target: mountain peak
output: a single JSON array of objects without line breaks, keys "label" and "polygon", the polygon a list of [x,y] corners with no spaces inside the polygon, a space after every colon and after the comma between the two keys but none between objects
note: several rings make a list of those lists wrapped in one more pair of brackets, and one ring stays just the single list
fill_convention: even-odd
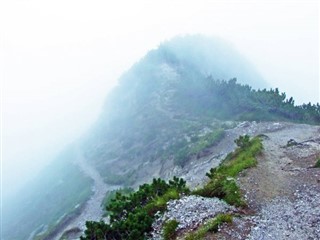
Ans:
[{"label": "mountain peak", "polygon": [[186,35],[184,36],[179,36],[163,42],[159,45],[157,49],[151,51],[135,65],[132,68],[139,68],[139,72],[144,69],[144,64],[151,65],[160,65],[165,63],[180,70],[184,68],[188,69],[192,68],[193,70],[204,76],[208,76],[210,75],[216,79],[228,79],[236,77],[241,84],[248,84],[256,88],[260,88],[268,86],[257,72],[249,61],[242,55],[228,42],[216,37],[210,37],[202,35]]}]

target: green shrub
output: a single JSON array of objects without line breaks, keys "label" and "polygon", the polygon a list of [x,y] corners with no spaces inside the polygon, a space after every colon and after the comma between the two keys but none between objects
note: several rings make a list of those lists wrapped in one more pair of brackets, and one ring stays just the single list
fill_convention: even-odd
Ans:
[{"label": "green shrub", "polygon": [[247,148],[250,144],[250,137],[247,135],[243,135],[245,136],[240,136],[239,138],[234,141],[237,145],[238,147],[243,148]]},{"label": "green shrub", "polygon": [[179,224],[179,222],[174,219],[172,220],[170,220],[165,223],[163,227],[163,239],[166,240],[171,240],[175,238],[176,234],[176,230]]},{"label": "green shrub", "polygon": [[159,211],[162,212],[166,210],[166,205],[168,201],[175,199],[179,199],[179,191],[176,189],[170,189],[162,196],[160,196],[155,199],[146,206],[147,212],[150,214],[148,215],[152,215]]},{"label": "green shrub", "polygon": [[137,191],[129,194],[125,193],[117,192],[114,197],[110,201],[106,208],[110,215],[110,225],[103,222],[87,222],[84,236],[81,237],[81,240],[96,240],[111,239],[119,240],[123,239],[130,240],[142,240],[146,239],[147,235],[152,229],[152,224],[155,217],[155,213],[159,211],[162,212],[166,209],[166,205],[169,200],[179,198],[180,193],[186,194],[190,191],[186,186],[186,181],[175,177],[173,179],[167,182],[160,179],[153,179],[152,183],[141,185]]},{"label": "green shrub", "polygon": [[205,235],[209,232],[217,232],[219,227],[220,226],[224,223],[231,223],[232,221],[232,216],[229,214],[220,214],[202,226],[197,230],[194,232],[188,234],[185,238],[187,240],[200,240],[204,239]]},{"label": "green shrub", "polygon": [[[119,192],[123,195],[127,195],[127,196],[134,191],[133,190],[132,188],[120,188],[120,189],[108,191],[101,204],[101,205],[104,209],[110,204],[112,200],[116,198],[117,191],[118,192]],[[106,216],[108,213],[109,212],[106,212]]]}]

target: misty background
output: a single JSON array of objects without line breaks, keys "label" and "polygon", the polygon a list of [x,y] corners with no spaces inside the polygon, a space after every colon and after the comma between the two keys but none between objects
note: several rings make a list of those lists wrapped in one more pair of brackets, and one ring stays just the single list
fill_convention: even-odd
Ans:
[{"label": "misty background", "polygon": [[86,132],[98,116],[107,94],[116,84],[118,77],[149,50],[157,47],[160,43],[177,35],[199,33],[211,36],[217,36],[228,41],[253,64],[270,86],[286,92],[288,97],[293,96],[297,103],[319,102],[319,5],[318,1],[196,1],[77,1],[3,0],[0,4],[0,30],[1,45],[0,49],[1,95],[1,168],[2,194],[4,198],[13,194],[53,159],[63,148]]}]

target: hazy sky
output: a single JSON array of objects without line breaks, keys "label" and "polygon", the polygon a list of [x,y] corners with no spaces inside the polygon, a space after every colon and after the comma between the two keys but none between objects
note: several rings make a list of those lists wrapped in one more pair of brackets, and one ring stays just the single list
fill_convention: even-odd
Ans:
[{"label": "hazy sky", "polygon": [[257,69],[271,86],[287,92],[287,96],[293,96],[298,103],[307,102],[319,102],[319,1],[304,0],[274,1],[227,1],[188,1],[184,0],[138,1],[28,0],[2,0],[0,4],[0,72],[2,96],[2,127],[1,131],[2,143],[2,171],[4,194],[15,189],[37,172],[65,145],[83,133],[97,117],[106,95],[122,72],[127,69],[150,49],[157,47],[159,43],[178,34],[199,33],[221,37],[229,41],[254,64]]}]

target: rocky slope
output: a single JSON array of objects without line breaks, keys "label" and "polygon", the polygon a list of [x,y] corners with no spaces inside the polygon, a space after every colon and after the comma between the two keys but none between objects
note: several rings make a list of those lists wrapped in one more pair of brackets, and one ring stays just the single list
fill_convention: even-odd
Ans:
[{"label": "rocky slope", "polygon": [[[245,170],[237,180],[248,203],[248,208],[236,210],[237,214],[232,225],[224,225],[217,234],[208,234],[206,239],[249,239],[253,240],[264,239],[320,239],[320,169],[313,167],[320,156],[320,127],[316,126],[281,123],[251,123],[247,122],[234,129],[229,130],[229,137],[224,138],[226,151],[233,138],[232,134],[248,134],[252,135],[263,134],[264,138],[263,143],[264,147],[263,154],[258,157],[258,163],[257,167]],[[188,219],[189,215],[194,215],[192,222],[197,218],[196,209],[190,211],[179,211],[171,218],[180,219]],[[199,162],[188,170],[198,174],[196,166],[204,166]],[[184,232],[189,231],[191,227],[186,227],[179,238],[183,238]],[[205,179],[194,179],[194,181],[201,184]],[[215,204],[210,207],[215,209]],[[191,229],[198,225],[196,223]],[[199,211],[202,205],[199,204]],[[219,209],[219,203],[216,208]]]},{"label": "rocky slope", "polygon": [[[247,134],[251,136],[262,135],[264,148],[263,153],[258,158],[257,167],[246,170],[238,177],[237,181],[248,204],[248,209],[237,209],[228,205],[221,200],[192,196],[169,202],[167,212],[154,223],[153,239],[161,239],[161,230],[164,222],[171,219],[179,220],[178,232],[181,239],[188,232],[195,230],[209,219],[220,213],[228,212],[236,215],[232,225],[224,225],[217,234],[209,234],[206,239],[318,239],[320,228],[320,207],[320,168],[313,168],[316,161],[320,156],[320,127],[316,126],[278,122],[240,122],[233,128],[227,130],[224,138],[215,146],[210,148],[205,156],[195,158],[183,167],[169,168],[162,169],[164,178],[176,176],[185,178],[192,189],[201,186],[207,181],[205,174],[213,167],[217,166],[226,155],[235,149],[234,140],[240,135]],[[93,197],[92,201],[101,202],[100,198]]]},{"label": "rocky slope", "polygon": [[188,36],[184,38],[177,38],[162,44],[156,49],[151,51],[130,69],[119,79],[119,83],[106,99],[106,103],[98,120],[83,141],[82,146],[85,156],[98,170],[104,181],[110,184],[119,184],[131,186],[137,186],[156,176],[167,177],[166,169],[189,164],[195,156],[206,155],[200,152],[206,144],[213,145],[219,141],[222,134],[215,141],[207,142],[213,137],[208,134],[232,128],[232,121],[254,120],[259,121],[291,121],[316,123],[320,121],[319,106],[304,105],[299,107],[294,105],[294,99],[286,99],[285,93],[280,93],[278,89],[265,90],[255,90],[250,86],[260,86],[264,85],[263,79],[257,74],[247,61],[229,46],[219,40],[195,36]]}]

